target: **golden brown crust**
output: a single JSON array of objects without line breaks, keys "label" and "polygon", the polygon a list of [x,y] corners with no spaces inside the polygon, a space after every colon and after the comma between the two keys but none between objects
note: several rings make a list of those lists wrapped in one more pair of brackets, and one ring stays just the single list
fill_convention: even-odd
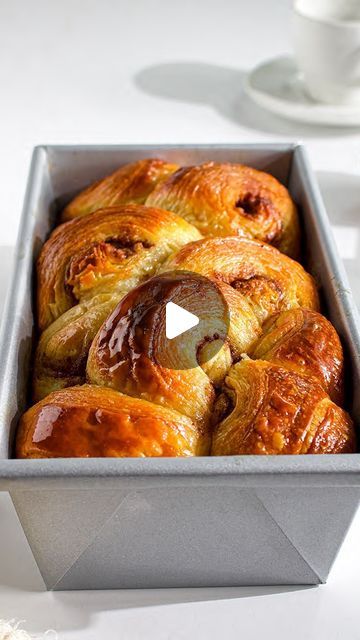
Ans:
[{"label": "golden brown crust", "polygon": [[319,298],[314,280],[301,265],[268,244],[244,238],[227,237],[229,238],[208,238],[187,244],[161,266],[160,271],[181,270],[191,270],[215,281],[224,283],[223,292],[231,289],[233,293],[250,304],[255,315],[261,323],[280,310],[299,306],[319,310]]},{"label": "golden brown crust", "polygon": [[310,378],[265,361],[245,359],[234,366],[229,372],[224,387],[224,391],[229,400],[233,411],[215,428],[212,445],[212,455],[231,455],[250,454],[257,455],[339,453],[350,453],[355,451],[355,437],[354,426],[349,415],[332,402],[320,385]]},{"label": "golden brown crust", "polygon": [[[288,255],[298,255],[300,237],[297,210],[286,189],[272,176],[241,165],[208,163],[183,169],[155,158],[126,165],[78,195],[62,213],[66,223],[57,228],[44,246],[38,261],[38,315],[41,334],[35,357],[34,398],[41,401],[26,412],[20,421],[15,452],[18,457],[171,456],[207,455],[210,450],[210,425],[214,428],[211,455],[329,453],[347,453],[355,450],[354,426],[349,415],[338,406],[343,396],[343,355],[340,341],[333,326],[319,312],[319,299],[313,278]],[[201,317],[204,309],[211,320],[204,336],[202,325],[171,343],[166,339],[166,303],[172,301],[187,309]],[[224,303],[219,326],[213,310],[213,293],[208,293],[208,285]],[[224,332],[224,317],[230,328]]]},{"label": "golden brown crust", "polygon": [[162,182],[151,192],[146,201],[149,206],[158,206],[177,213],[199,228],[203,236],[223,236],[238,235],[256,239],[273,244],[286,254],[295,257],[299,254],[300,232],[296,207],[285,187],[271,175],[243,165],[226,163],[222,164],[211,162],[196,166],[181,168]]},{"label": "golden brown crust", "polygon": [[250,352],[251,358],[266,360],[285,367],[303,375],[313,376],[329,395],[333,401],[340,405],[343,400],[343,352],[340,340],[334,328],[326,318],[316,311],[300,308],[302,309],[293,309],[276,314],[264,324],[261,337]]},{"label": "golden brown crust", "polygon": [[91,185],[79,194],[67,205],[62,214],[63,223],[74,218],[87,215],[101,208],[112,206],[123,205],[132,203],[143,204],[154,187],[178,169],[178,165],[165,162],[159,159],[146,159],[122,166],[113,173]]},{"label": "golden brown crust", "polygon": [[180,217],[172,213],[139,205],[128,205],[103,209],[83,218],[79,218],[58,227],[45,244],[38,260],[38,312],[40,329],[45,329],[41,335],[36,354],[34,389],[34,400],[39,400],[52,390],[84,382],[84,376],[87,356],[91,343],[99,328],[124,294],[153,272],[171,253],[186,243],[199,237],[199,232]]},{"label": "golden brown crust", "polygon": [[207,453],[209,442],[208,435],[202,435],[189,419],[167,408],[157,406],[143,400],[128,397],[110,389],[85,385],[52,393],[45,399],[27,411],[20,420],[16,444],[16,457],[21,458],[66,457],[109,457],[182,456],[203,455]]},{"label": "golden brown crust", "polygon": [[180,217],[170,212],[140,205],[127,205],[102,209],[85,218],[80,218],[57,227],[43,247],[37,263],[38,285],[38,319],[40,330],[44,329],[76,303],[113,290],[115,285],[119,284],[127,290],[139,281],[139,275],[148,275],[160,261],[184,244],[200,237],[199,232]]},{"label": "golden brown crust", "polygon": [[36,349],[33,382],[33,401],[39,401],[54,390],[84,383],[87,358],[91,344],[99,328],[113,310],[121,296],[116,291],[112,294],[106,294],[100,295],[88,302],[81,303],[70,309],[62,315],[45,330],[41,335]]}]

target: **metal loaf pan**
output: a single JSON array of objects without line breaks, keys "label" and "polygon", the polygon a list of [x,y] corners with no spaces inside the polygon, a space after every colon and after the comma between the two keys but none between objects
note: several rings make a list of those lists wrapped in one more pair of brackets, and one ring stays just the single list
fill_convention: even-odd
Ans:
[{"label": "metal loaf pan", "polygon": [[16,253],[14,273],[3,324],[1,341],[0,420],[0,490],[8,490],[47,587],[53,589],[127,588],[278,584],[312,584],[324,582],[358,505],[360,494],[360,455],[288,456],[238,456],[223,458],[161,459],[66,459],[11,460],[13,436],[19,416],[26,406],[34,328],[32,285],[34,261],[42,244],[54,225],[57,210],[79,190],[123,163],[150,156],[162,157],[183,164],[197,163],[208,160],[242,162],[270,172],[287,185],[301,210],[306,246],[307,266],[319,283],[326,312],[342,337],[347,359],[347,407],[360,425],[360,342],[358,318],[342,265],[339,261],[320,194],[302,147],[294,145],[199,145],[193,146],[130,147],[120,146],[40,146],[34,151]]}]

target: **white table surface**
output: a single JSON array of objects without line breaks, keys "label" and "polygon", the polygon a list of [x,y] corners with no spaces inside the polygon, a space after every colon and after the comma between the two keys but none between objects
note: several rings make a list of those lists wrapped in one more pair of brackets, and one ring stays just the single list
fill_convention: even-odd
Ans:
[{"label": "white table surface", "polygon": [[[311,127],[276,118],[251,104],[241,92],[244,74],[262,60],[291,50],[290,0],[117,0],[62,0],[56,3],[45,0],[0,0],[0,143],[0,313],[8,282],[14,245],[32,146],[39,143],[111,143],[303,141],[307,145],[335,230],[335,235],[357,298],[360,303],[360,131]],[[7,493],[0,494],[0,618],[25,619],[24,628],[40,634],[49,628],[57,629],[59,640],[118,640],[170,640],[258,638],[262,635],[279,640],[335,639],[359,640],[360,541],[360,512],[355,519],[326,586],[310,588],[284,587],[147,591],[75,592],[46,593]]]}]

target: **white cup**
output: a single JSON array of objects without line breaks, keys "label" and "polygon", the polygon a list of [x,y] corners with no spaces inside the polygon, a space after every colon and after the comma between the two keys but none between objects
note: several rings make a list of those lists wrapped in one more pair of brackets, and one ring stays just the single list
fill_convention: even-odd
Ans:
[{"label": "white cup", "polygon": [[360,0],[295,0],[294,7],[294,38],[295,54],[299,68],[303,75],[306,88],[311,97],[318,101],[336,105],[343,104],[360,104]]}]

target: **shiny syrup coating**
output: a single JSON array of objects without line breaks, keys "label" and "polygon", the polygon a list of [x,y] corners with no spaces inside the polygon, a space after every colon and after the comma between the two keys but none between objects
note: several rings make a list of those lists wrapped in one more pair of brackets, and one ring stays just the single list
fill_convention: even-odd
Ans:
[{"label": "shiny syrup coating", "polygon": [[190,420],[171,410],[156,406],[148,402],[124,396],[112,390],[85,385],[55,392],[29,410],[21,419],[17,435],[16,452],[17,457],[104,457],[187,456],[206,452],[208,444]]},{"label": "shiny syrup coating", "polygon": [[214,429],[212,445],[212,455],[235,455],[248,454],[263,455],[327,453],[350,453],[356,451],[356,442],[354,426],[350,416],[342,409],[333,403],[321,386],[308,376],[304,376],[274,364],[260,360],[245,359],[231,368],[225,381],[224,390],[230,397],[232,401],[229,414]]}]

